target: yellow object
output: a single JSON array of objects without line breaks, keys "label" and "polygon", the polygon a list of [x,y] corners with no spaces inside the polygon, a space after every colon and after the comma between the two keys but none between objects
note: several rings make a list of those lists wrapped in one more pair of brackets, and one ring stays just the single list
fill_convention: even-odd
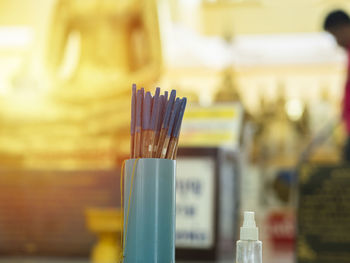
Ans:
[{"label": "yellow object", "polygon": [[241,132],[241,127],[243,119],[243,106],[239,103],[218,103],[209,107],[194,105],[190,105],[187,110],[184,116],[184,120],[181,131],[182,135],[180,141],[180,146],[197,146],[201,147],[208,146],[229,146],[235,148],[237,148],[239,144],[239,140]]},{"label": "yellow object", "polygon": [[[75,0],[41,1],[46,8],[43,13],[51,21],[38,41],[34,39],[41,27],[5,27],[11,30],[0,27],[0,33],[11,43],[11,52],[1,47],[1,61],[7,61],[0,64],[0,93],[2,124],[0,143],[1,167],[5,165],[18,168],[33,169],[77,170],[84,169],[114,169],[118,161],[124,159],[129,153],[129,108],[131,84],[135,83],[146,88],[153,86],[160,76],[162,65],[162,58],[157,5],[156,0],[89,0],[85,1]],[[13,1],[0,1],[2,20],[9,13],[8,9],[13,6]],[[35,54],[34,65],[26,58],[27,54]],[[19,24],[24,23],[18,15],[10,19]],[[48,24],[44,18],[37,18],[23,20],[41,21],[41,24]],[[38,14],[37,9],[28,6],[32,13]],[[50,10],[46,2],[55,3]],[[23,59],[23,66],[14,68]],[[30,1],[36,7],[42,9],[34,1]],[[39,48],[37,42],[43,42]],[[20,46],[16,49],[16,43]]]},{"label": "yellow object", "polygon": [[[160,74],[161,62],[161,48],[156,1],[152,0],[147,1],[137,0],[118,1],[112,0],[93,0],[89,1],[69,0],[58,0],[53,13],[49,39],[48,40],[46,62],[48,72],[55,85],[54,98],[61,102],[80,102],[84,103],[88,100],[104,99],[114,97],[120,101],[129,98],[129,91],[132,82],[141,85],[148,85],[157,80]],[[75,48],[75,52],[69,55],[69,48]]]},{"label": "yellow object", "polygon": [[93,248],[91,256],[91,261],[94,263],[118,263],[122,254],[122,250],[120,242],[120,236],[122,232],[122,211],[119,209],[87,209],[86,214],[87,226],[89,230],[97,234],[98,238],[97,242]]},{"label": "yellow object", "polygon": [[[128,207],[126,216],[125,229],[125,235],[123,237],[123,242],[122,246],[123,250],[123,255],[124,255],[126,240],[126,235],[128,227],[129,211],[131,198],[133,186],[133,182],[134,178],[135,170],[137,163],[140,158],[137,158],[133,166],[132,176],[131,181],[130,191],[128,199]],[[124,168],[125,163],[123,163],[122,176],[124,176]]]},{"label": "yellow object", "polygon": [[[349,11],[350,9],[350,2],[347,0],[307,0],[285,0],[281,1],[277,0],[210,0],[202,1],[200,9],[202,33],[210,35],[215,35],[224,33],[233,35],[248,34],[264,34],[312,32],[319,32],[322,28],[323,20],[328,12],[336,8],[340,8]],[[296,14],[299,19],[294,19]]]}]

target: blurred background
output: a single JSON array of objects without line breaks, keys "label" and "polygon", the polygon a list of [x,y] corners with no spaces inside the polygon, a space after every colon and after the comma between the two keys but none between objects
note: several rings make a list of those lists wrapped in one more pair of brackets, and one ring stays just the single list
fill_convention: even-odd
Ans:
[{"label": "blurred background", "polygon": [[[0,0],[0,262],[94,262],[105,263],[120,251],[120,201],[119,180],[122,161],[129,158],[129,136],[131,85],[135,83],[153,92],[158,85],[163,90],[176,89],[179,96],[187,96],[189,103],[183,124],[179,150],[177,190],[177,250],[180,260],[197,260],[195,255],[211,251],[206,258],[214,262],[227,255],[233,260],[241,212],[245,210],[256,211],[264,247],[265,262],[293,262],[301,254],[299,262],[315,259],[318,250],[306,238],[299,242],[296,234],[299,190],[296,171],[306,163],[339,167],[346,133],[339,123],[346,72],[347,56],[331,35],[322,31],[323,19],[332,9],[339,8],[350,11],[350,2],[344,0],[81,0]],[[350,257],[344,256],[343,262],[350,262]]]}]

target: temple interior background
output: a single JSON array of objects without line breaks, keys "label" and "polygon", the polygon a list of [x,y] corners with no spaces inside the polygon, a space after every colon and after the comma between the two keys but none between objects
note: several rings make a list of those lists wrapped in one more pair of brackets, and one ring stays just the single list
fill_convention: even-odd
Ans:
[{"label": "temple interior background", "polygon": [[[129,158],[131,84],[135,83],[152,92],[158,87],[167,90],[176,89],[177,93],[187,97],[189,103],[181,133],[180,147],[195,154],[203,149],[225,149],[234,156],[234,161],[220,160],[234,166],[239,206],[232,211],[237,215],[246,210],[256,211],[264,243],[265,262],[294,262],[295,255],[308,245],[300,244],[296,233],[298,209],[297,202],[298,189],[295,172],[305,163],[332,166],[340,165],[346,133],[341,124],[341,109],[347,65],[347,53],[338,47],[334,38],[322,29],[324,18],[332,10],[338,8],[350,11],[350,2],[345,0],[88,0],[0,0],[0,262],[86,262],[93,257],[94,245],[98,244],[104,217],[119,218],[120,202],[119,179],[122,162]],[[199,200],[197,205],[215,219],[215,204],[212,208]],[[189,245],[184,256],[185,260],[192,260]],[[242,222],[239,216],[231,222],[236,227]],[[178,167],[188,156],[179,156]],[[120,228],[113,231],[114,238],[120,235]],[[235,238],[227,241],[234,250]],[[224,207],[231,206],[230,201],[220,204]],[[191,173],[187,173],[182,179],[191,178]],[[219,198],[211,192],[208,198]],[[213,224],[206,231],[212,232]],[[216,178],[218,174],[207,175]]]}]

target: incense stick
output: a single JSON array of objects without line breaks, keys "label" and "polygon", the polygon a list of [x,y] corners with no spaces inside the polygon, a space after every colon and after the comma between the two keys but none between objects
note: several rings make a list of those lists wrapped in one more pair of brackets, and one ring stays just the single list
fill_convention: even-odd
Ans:
[{"label": "incense stick", "polygon": [[176,159],[176,157],[178,146],[179,136],[182,122],[185,109],[186,108],[187,100],[186,98],[183,98],[181,101],[180,111],[179,112],[174,129],[173,134],[172,132],[172,137],[170,140],[168,149],[167,153],[166,158],[171,159]]},{"label": "incense stick", "polygon": [[150,129],[151,131],[151,137],[150,142],[148,146],[148,152],[147,154],[148,158],[154,157],[153,156],[153,149],[155,142],[157,123],[157,119],[159,119],[160,111],[161,110],[160,107],[161,106],[160,101],[160,88],[157,88],[155,94],[153,98],[152,111],[151,116],[152,114],[151,121]]},{"label": "incense stick", "polygon": [[174,105],[173,110],[170,117],[168,126],[165,139],[162,147],[161,152],[160,158],[166,158],[168,150],[168,148],[172,132],[175,123],[175,119],[177,115],[180,108],[180,100],[181,99],[177,98]]},{"label": "incense stick", "polygon": [[166,109],[162,125],[160,132],[159,139],[157,147],[157,152],[156,157],[160,158],[164,147],[163,146],[165,142],[166,136],[168,129],[170,119],[173,106],[176,96],[176,91],[172,89],[169,99],[166,104]]},{"label": "incense stick", "polygon": [[136,105],[136,124],[135,133],[134,152],[134,158],[140,158],[141,156],[141,132],[142,118],[141,120],[142,112],[142,107],[143,99],[142,92],[140,89],[138,92],[137,90]]},{"label": "incense stick", "polygon": [[152,157],[157,158],[157,152],[159,141],[160,133],[164,115],[165,111],[166,102],[166,98],[165,95],[161,95],[159,98],[158,110],[157,115],[156,125],[154,134],[153,149]]},{"label": "incense stick", "polygon": [[151,141],[151,119],[150,121],[151,113],[151,107],[152,97],[150,92],[147,92],[145,96],[143,107],[142,131],[142,140],[141,145],[142,153],[142,157],[149,158],[150,158],[148,149]]},{"label": "incense stick", "polygon": [[130,131],[131,137],[130,154],[131,158],[160,158],[175,159],[178,147],[178,142],[181,125],[187,101],[186,98],[181,99],[176,97],[176,90],[172,90],[168,99],[169,92],[165,91],[164,95],[160,95],[160,88],[156,88],[154,96],[149,92],[145,92],[144,88],[137,90],[136,84],[132,84],[131,111],[131,118]]},{"label": "incense stick", "polygon": [[131,116],[130,133],[131,137],[130,152],[131,158],[134,158],[135,153],[134,152],[134,146],[135,134],[136,116],[136,84],[133,84],[132,87],[132,92],[131,111]]}]

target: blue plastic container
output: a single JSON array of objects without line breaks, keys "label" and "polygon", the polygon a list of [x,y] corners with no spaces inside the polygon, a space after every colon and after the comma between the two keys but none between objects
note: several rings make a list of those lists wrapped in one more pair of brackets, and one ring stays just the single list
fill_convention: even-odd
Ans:
[{"label": "blue plastic container", "polygon": [[131,186],[132,176],[135,159],[127,160],[125,165],[124,200],[124,230],[125,240],[124,263],[175,263],[175,172],[176,162],[168,159],[158,159],[150,158],[148,159],[139,159],[136,164],[130,201],[130,207],[128,212],[129,197]]}]

